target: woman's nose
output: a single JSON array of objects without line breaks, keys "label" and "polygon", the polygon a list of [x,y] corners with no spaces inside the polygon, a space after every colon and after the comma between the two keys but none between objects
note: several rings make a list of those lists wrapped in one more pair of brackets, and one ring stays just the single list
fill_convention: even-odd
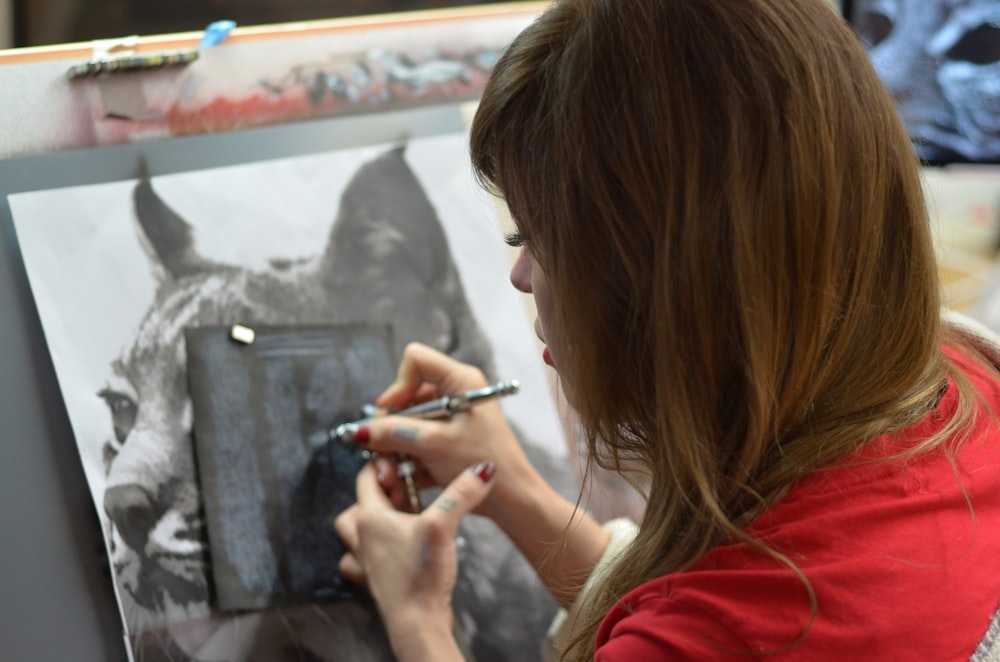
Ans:
[{"label": "woman's nose", "polygon": [[510,280],[514,288],[524,293],[532,293],[531,282],[533,263],[533,259],[526,246],[519,249],[518,256],[513,265],[510,272]]}]

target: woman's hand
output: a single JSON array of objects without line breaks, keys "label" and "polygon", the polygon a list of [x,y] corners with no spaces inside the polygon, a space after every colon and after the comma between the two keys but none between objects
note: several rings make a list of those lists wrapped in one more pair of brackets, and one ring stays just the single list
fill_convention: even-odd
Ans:
[{"label": "woman's hand", "polygon": [[378,605],[398,659],[427,660],[463,659],[451,633],[453,617],[451,598],[456,581],[458,564],[455,537],[461,518],[483,501],[490,492],[495,466],[492,462],[482,462],[462,471],[421,514],[410,514],[397,511],[379,483],[374,464],[370,463],[362,469],[357,478],[357,503],[336,517],[335,528],[348,549],[339,564],[342,574],[353,582],[366,583]]},{"label": "woman's hand", "polygon": [[[488,459],[494,461],[497,473],[489,495],[484,497],[474,512],[490,517],[507,534],[536,570],[561,605],[570,606],[577,596],[582,579],[589,575],[609,539],[598,523],[552,489],[533,468],[495,401],[481,403],[443,422],[391,416],[372,419],[355,439],[381,455],[375,464],[380,470],[368,469],[368,476],[386,502],[405,510],[407,501],[403,484],[398,475],[393,454],[407,455],[417,460],[419,486],[447,485],[468,467]],[[375,402],[379,406],[397,410],[411,404],[487,386],[483,372],[426,346],[413,343],[406,347],[396,381]],[[349,572],[356,560],[346,556],[341,568]],[[407,514],[397,512],[391,517],[406,518]]]},{"label": "woman's hand", "polygon": [[[506,420],[497,401],[481,403],[445,422],[388,416],[371,420],[355,438],[369,449],[385,455],[396,453],[410,456],[418,460],[421,486],[448,484],[468,466],[490,459],[498,469],[498,483],[495,497],[524,491],[523,481],[538,478]],[[375,404],[393,410],[399,410],[411,404],[446,395],[451,395],[487,386],[486,378],[479,369],[457,361],[425,345],[412,343],[405,348],[396,381],[377,398]],[[491,498],[477,512],[490,516],[496,515],[495,498]],[[383,481],[383,487],[389,488],[394,475]],[[398,503],[398,492],[401,488],[397,482],[393,497]],[[396,468],[391,464],[390,473]]]}]

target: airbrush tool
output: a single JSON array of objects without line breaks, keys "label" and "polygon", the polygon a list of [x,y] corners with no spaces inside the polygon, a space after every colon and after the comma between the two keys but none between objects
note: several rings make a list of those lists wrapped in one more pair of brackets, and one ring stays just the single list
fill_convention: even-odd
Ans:
[{"label": "airbrush tool", "polygon": [[[427,419],[447,419],[476,405],[496,398],[514,394],[519,391],[520,386],[517,380],[501,382],[485,387],[468,391],[462,394],[440,397],[396,411],[375,408],[370,406],[363,409],[365,417],[356,421],[341,424],[329,431],[328,435],[331,440],[346,443],[353,442],[356,432],[373,419],[385,415],[390,415]],[[421,508],[414,477],[415,467],[413,460],[404,455],[400,455],[396,473],[403,479],[413,512],[419,512]]]}]

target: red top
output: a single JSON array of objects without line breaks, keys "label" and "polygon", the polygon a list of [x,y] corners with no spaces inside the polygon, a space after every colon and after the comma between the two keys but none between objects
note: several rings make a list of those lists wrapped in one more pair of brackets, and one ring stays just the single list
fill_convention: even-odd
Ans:
[{"label": "red top", "polygon": [[[829,469],[807,476],[748,528],[748,533],[787,555],[810,580],[818,603],[815,619],[804,638],[790,649],[763,659],[828,660],[967,660],[983,637],[1000,600],[1000,429],[980,403],[974,430],[956,453],[957,476],[942,449],[907,460],[846,467],[851,460],[876,457],[911,447],[913,443],[940,429],[955,410],[957,397],[952,382],[934,412],[904,431],[883,436]],[[707,553],[690,570],[649,581],[628,593],[605,618],[598,632],[596,660],[603,662],[660,660],[759,659],[745,653],[780,649],[794,643],[809,622],[810,609],[804,585],[792,571],[741,543],[722,546]],[[947,348],[944,353],[963,371],[994,412],[1000,412],[1000,385],[973,361]]]}]

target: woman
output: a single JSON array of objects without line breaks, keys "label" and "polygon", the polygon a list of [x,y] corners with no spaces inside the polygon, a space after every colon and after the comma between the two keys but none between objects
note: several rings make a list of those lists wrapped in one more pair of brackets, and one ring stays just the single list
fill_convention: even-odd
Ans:
[{"label": "woman", "polygon": [[[358,478],[358,505],[338,517],[337,528],[351,551],[340,561],[344,574],[369,584],[401,659],[460,659],[451,631],[450,593],[455,571],[453,533],[461,515],[472,510],[494,519],[521,548],[558,600],[576,612],[564,657],[575,660],[708,659],[766,654],[789,659],[968,659],[986,633],[1000,594],[1000,437],[995,416],[1000,392],[988,344],[940,318],[938,283],[916,159],[895,110],[854,35],[825,0],[561,0],[516,39],[493,71],[472,128],[472,157],[480,178],[505,198],[519,231],[509,240],[522,248],[510,280],[537,303],[536,331],[583,426],[592,460],[647,484],[646,507],[633,541],[611,553],[610,532],[552,492],[531,469],[494,404],[443,423],[382,418],[360,434],[372,449],[417,456],[429,481],[449,487],[420,516],[399,512],[400,488],[390,463],[367,467]],[[381,404],[392,406],[483,385],[483,375],[420,346],[411,346]]]}]

